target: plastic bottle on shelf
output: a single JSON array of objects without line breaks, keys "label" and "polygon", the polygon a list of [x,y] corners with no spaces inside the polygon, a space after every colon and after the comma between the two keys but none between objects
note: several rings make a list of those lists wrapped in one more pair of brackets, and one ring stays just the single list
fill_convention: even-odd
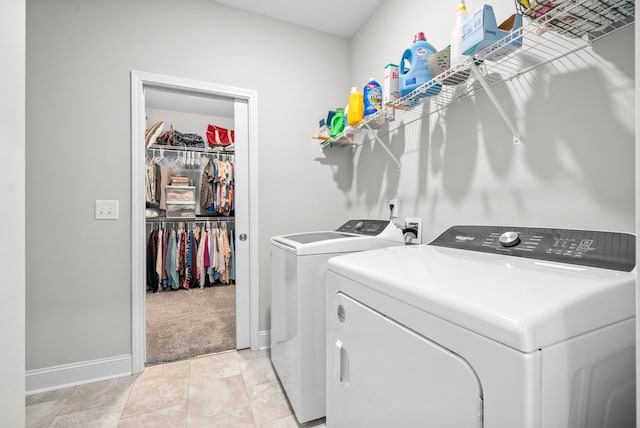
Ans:
[{"label": "plastic bottle on shelf", "polygon": [[330,127],[330,138],[334,138],[344,130],[345,125],[344,108],[336,108],[335,113],[331,120]]},{"label": "plastic bottle on shelf", "polygon": [[463,25],[468,17],[468,12],[466,7],[465,0],[459,0],[459,5],[456,16],[456,22],[452,34],[450,53],[450,67],[453,68],[457,64],[464,60],[464,56],[461,51],[462,38],[463,32]]},{"label": "plastic bottle on shelf", "polygon": [[427,82],[432,79],[428,66],[428,57],[436,53],[436,49],[427,41],[423,32],[420,32],[415,35],[413,45],[406,49],[403,54],[400,65],[400,76],[399,83],[401,97],[406,95]]},{"label": "plastic bottle on shelf", "polygon": [[382,88],[380,84],[372,76],[364,87],[363,91],[364,105],[364,115],[365,117],[369,115],[374,114],[382,109]]},{"label": "plastic bottle on shelf", "polygon": [[347,118],[347,122],[349,126],[355,126],[363,119],[364,115],[364,104],[363,93],[358,91],[356,87],[352,87],[351,92],[349,98],[349,104]]}]

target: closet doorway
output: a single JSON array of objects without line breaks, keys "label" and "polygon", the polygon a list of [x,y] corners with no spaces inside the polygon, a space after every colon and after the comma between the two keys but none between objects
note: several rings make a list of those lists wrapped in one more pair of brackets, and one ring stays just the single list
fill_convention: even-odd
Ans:
[{"label": "closet doorway", "polygon": [[[257,177],[255,154],[257,150],[256,126],[257,94],[252,91],[148,73],[133,71],[131,75],[132,107],[132,209],[132,373],[138,373],[144,370],[147,354],[146,304],[147,292],[146,250],[150,231],[161,227],[180,228],[215,227],[231,236],[234,247],[235,280],[232,288],[214,290],[221,299],[235,298],[235,349],[258,348],[257,238]],[[163,109],[176,112],[169,121],[196,120],[199,114],[219,116],[222,122],[227,115],[226,125],[235,130],[235,146],[233,151],[234,177],[234,217],[216,221],[211,219],[190,221],[185,219],[169,223],[162,223],[162,219],[156,219],[155,224],[146,218],[146,189],[145,185],[146,163],[149,154],[145,147],[144,133],[149,125],[162,114]],[[232,155],[204,153],[199,155],[174,153],[162,153],[169,158],[177,156],[173,161],[186,163],[196,170],[194,158],[206,163],[206,156],[230,160]],[[182,298],[193,299],[199,297],[188,295],[188,289]],[[212,316],[204,310],[202,317]],[[169,129],[171,123],[165,123],[165,128]],[[189,329],[188,325],[181,325],[182,329]],[[195,132],[179,129],[175,129],[184,132]],[[236,233],[231,235],[230,228]],[[198,214],[203,214],[198,207]]]}]

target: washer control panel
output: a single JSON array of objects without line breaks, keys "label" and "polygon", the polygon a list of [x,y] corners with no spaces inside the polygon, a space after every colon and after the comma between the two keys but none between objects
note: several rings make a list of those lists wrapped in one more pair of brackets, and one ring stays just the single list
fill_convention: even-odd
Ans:
[{"label": "washer control panel", "polygon": [[519,232],[509,231],[501,234],[498,239],[499,239],[500,244],[505,247],[512,247],[519,244],[521,242]]},{"label": "washer control panel", "polygon": [[502,226],[483,226],[461,225],[451,227],[428,245],[439,246],[538,259],[566,263],[625,271],[631,271],[635,266],[635,235],[624,233],[568,229],[510,227]]},{"label": "washer control panel", "polygon": [[338,232],[354,233],[363,235],[376,236],[383,232],[390,222],[385,220],[350,220],[335,230]]}]

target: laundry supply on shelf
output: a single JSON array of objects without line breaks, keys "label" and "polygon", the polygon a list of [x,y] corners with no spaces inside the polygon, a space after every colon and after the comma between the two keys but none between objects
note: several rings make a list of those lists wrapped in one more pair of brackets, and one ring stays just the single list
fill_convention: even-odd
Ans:
[{"label": "laundry supply on shelf", "polygon": [[384,70],[383,93],[383,104],[387,104],[393,102],[399,98],[400,98],[399,83],[399,69],[398,65],[390,63],[386,65]]},{"label": "laundry supply on shelf", "polygon": [[357,87],[352,87],[351,92],[349,98],[349,104],[348,111],[347,122],[349,126],[355,126],[363,119],[364,115],[364,102],[363,93],[358,91]]},{"label": "laundry supply on shelf", "polygon": [[330,123],[330,138],[334,138],[344,130],[345,123],[344,110],[343,108],[336,108],[335,114],[333,116]]},{"label": "laundry supply on shelf", "polygon": [[382,109],[382,89],[380,84],[376,81],[374,77],[371,77],[365,85],[363,89],[364,109],[364,117],[376,113]]},{"label": "laundry supply on shelf", "polygon": [[450,64],[452,68],[464,59],[461,47],[463,31],[463,26],[468,17],[468,12],[466,7],[465,0],[459,0],[459,4],[456,15],[456,21],[452,33],[450,56]]},{"label": "laundry supply on shelf", "polygon": [[[384,71],[383,90],[382,97],[384,105],[388,105],[400,98],[399,83],[399,68],[397,64],[390,63],[385,66]],[[392,107],[386,110],[385,119],[391,122],[395,117],[395,111]]]},{"label": "laundry supply on shelf", "polygon": [[[413,44],[405,50],[402,56],[400,64],[400,74],[399,79],[400,95],[404,96],[430,81],[432,78],[428,65],[428,61],[429,55],[434,55],[437,51],[431,44],[427,42],[423,32],[420,32],[415,35]],[[422,96],[437,95],[440,91],[441,85],[434,83]]]},{"label": "laundry supply on shelf", "polygon": [[[513,52],[513,51],[522,46],[522,15],[518,14],[513,15],[499,25],[497,24],[494,12],[492,6],[485,4],[482,8],[477,11],[469,18],[465,22],[463,26],[461,49],[464,55],[474,55],[479,58],[491,61],[497,61]],[[488,52],[482,52],[489,47]]]},{"label": "laundry supply on shelf", "polygon": [[450,46],[447,46],[446,48],[439,51],[434,54],[430,55],[428,59],[428,65],[430,74],[432,79],[436,77],[450,68]]}]

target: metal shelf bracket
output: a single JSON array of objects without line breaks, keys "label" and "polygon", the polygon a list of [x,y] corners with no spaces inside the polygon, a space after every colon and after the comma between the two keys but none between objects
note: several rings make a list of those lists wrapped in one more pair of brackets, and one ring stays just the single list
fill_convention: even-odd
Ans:
[{"label": "metal shelf bracket", "polygon": [[367,130],[368,135],[373,136],[375,139],[382,147],[396,164],[398,169],[402,168],[401,167],[401,163],[399,161],[390,150],[387,146],[373,130],[367,122],[364,122],[364,126],[368,129]]},{"label": "metal shelf bracket", "polygon": [[479,82],[484,90],[488,95],[497,110],[506,124],[513,133],[513,144],[519,144],[522,140],[521,135],[515,125],[511,120],[488,84],[479,70],[477,65],[472,61],[470,68],[473,74],[475,79]]}]

